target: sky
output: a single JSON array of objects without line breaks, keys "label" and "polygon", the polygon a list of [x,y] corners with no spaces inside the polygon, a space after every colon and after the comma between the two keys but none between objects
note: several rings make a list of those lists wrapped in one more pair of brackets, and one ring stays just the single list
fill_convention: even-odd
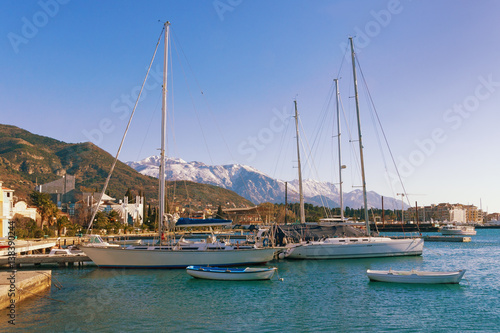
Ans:
[{"label": "sky", "polygon": [[[332,92],[333,79],[338,78],[342,108],[342,155],[344,190],[349,191],[360,187],[352,72],[347,38],[353,37],[357,57],[360,111],[367,189],[392,198],[405,191],[409,204],[427,205],[444,202],[472,204],[491,212],[500,212],[498,164],[500,85],[500,1],[415,0],[363,1],[238,0],[160,1],[5,0],[0,3],[1,66],[0,93],[1,123],[18,126],[31,132],[71,143],[91,141],[112,155],[116,153],[165,21],[171,22],[170,37],[168,156],[213,165],[236,163],[252,166],[274,178],[289,180],[297,178],[295,142],[294,99],[300,115],[303,168],[304,178],[338,183],[338,160],[336,147],[335,96]],[[121,161],[136,161],[158,153],[160,143],[161,83],[163,48],[161,43],[120,156]]]}]

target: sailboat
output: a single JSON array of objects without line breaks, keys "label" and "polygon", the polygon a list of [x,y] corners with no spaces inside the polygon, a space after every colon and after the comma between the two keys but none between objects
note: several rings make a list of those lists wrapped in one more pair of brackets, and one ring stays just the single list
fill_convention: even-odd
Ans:
[{"label": "sailboat", "polygon": [[[352,258],[382,257],[401,256],[414,256],[422,254],[424,242],[422,238],[392,239],[388,237],[375,237],[371,235],[367,203],[366,186],[364,169],[363,150],[361,132],[359,109],[356,74],[354,48],[352,38],[350,38],[353,70],[358,131],[361,169],[362,178],[366,232],[366,236],[362,237],[331,237],[316,241],[301,242],[290,246],[286,252],[285,257],[291,259],[329,259]],[[340,194],[341,198],[341,210],[343,213],[342,192],[342,187],[341,172],[342,168],[339,149]],[[336,79],[337,109],[337,118],[339,121],[339,97],[338,82]],[[338,139],[340,147],[340,124],[338,130]],[[341,221],[345,220],[342,212]]]},{"label": "sailboat", "polygon": [[[271,247],[241,246],[219,241],[214,237],[210,237],[206,240],[195,242],[181,240],[164,243],[161,240],[159,244],[122,247],[114,247],[104,244],[100,245],[92,244],[82,246],[83,250],[97,266],[107,268],[184,268],[188,266],[234,266],[263,264],[273,259],[275,254],[275,249]],[[168,20],[164,25],[164,64],[162,98],[161,160],[159,178],[160,185],[159,204],[159,214],[160,218],[159,229],[159,238],[161,239],[164,224],[171,225],[165,212],[165,170],[166,158],[165,154],[167,105],[166,101],[169,29],[170,24]]]}]

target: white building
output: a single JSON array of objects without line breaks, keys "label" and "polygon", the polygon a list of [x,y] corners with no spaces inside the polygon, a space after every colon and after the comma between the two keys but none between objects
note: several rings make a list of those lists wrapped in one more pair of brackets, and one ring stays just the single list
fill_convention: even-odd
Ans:
[{"label": "white building", "polygon": [[[99,207],[99,211],[103,211],[107,213],[111,212],[112,210],[116,211],[119,215],[123,223],[132,225],[137,222],[140,225],[142,225],[144,221],[143,213],[144,211],[144,197],[136,196],[135,203],[128,203],[128,197],[125,196],[123,200],[119,200],[119,202],[116,202],[116,199],[104,194]],[[95,206],[99,199],[100,193],[84,193],[85,200],[89,206]]]},{"label": "white building", "polygon": [[13,209],[13,215],[15,218],[17,214],[18,215],[32,219],[38,222],[39,218],[37,211],[37,209],[33,207],[28,207],[27,203],[24,201],[19,201],[14,204]]},{"label": "white building", "polygon": [[8,189],[10,188],[2,187],[3,184],[0,180],[0,237],[8,237],[9,233],[9,222],[13,217],[13,197],[14,190]]},{"label": "white building", "polygon": [[449,214],[450,212],[450,222],[465,223],[467,222],[467,210],[461,205],[453,205],[450,209]]}]

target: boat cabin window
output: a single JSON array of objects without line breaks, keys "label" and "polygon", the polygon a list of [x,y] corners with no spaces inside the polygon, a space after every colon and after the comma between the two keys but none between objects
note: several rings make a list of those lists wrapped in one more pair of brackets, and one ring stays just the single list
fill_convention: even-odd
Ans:
[{"label": "boat cabin window", "polygon": [[104,243],[103,238],[102,240],[101,236],[97,235],[91,235],[89,238],[89,243],[95,244],[99,244]]},{"label": "boat cabin window", "polygon": [[339,240],[339,242],[345,242],[345,240]]}]

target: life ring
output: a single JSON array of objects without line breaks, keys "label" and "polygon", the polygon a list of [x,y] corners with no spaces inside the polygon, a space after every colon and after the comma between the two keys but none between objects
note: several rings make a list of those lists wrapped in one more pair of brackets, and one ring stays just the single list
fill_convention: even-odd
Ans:
[{"label": "life ring", "polygon": [[269,239],[267,238],[266,237],[263,241],[263,246],[266,247],[269,245]]}]

